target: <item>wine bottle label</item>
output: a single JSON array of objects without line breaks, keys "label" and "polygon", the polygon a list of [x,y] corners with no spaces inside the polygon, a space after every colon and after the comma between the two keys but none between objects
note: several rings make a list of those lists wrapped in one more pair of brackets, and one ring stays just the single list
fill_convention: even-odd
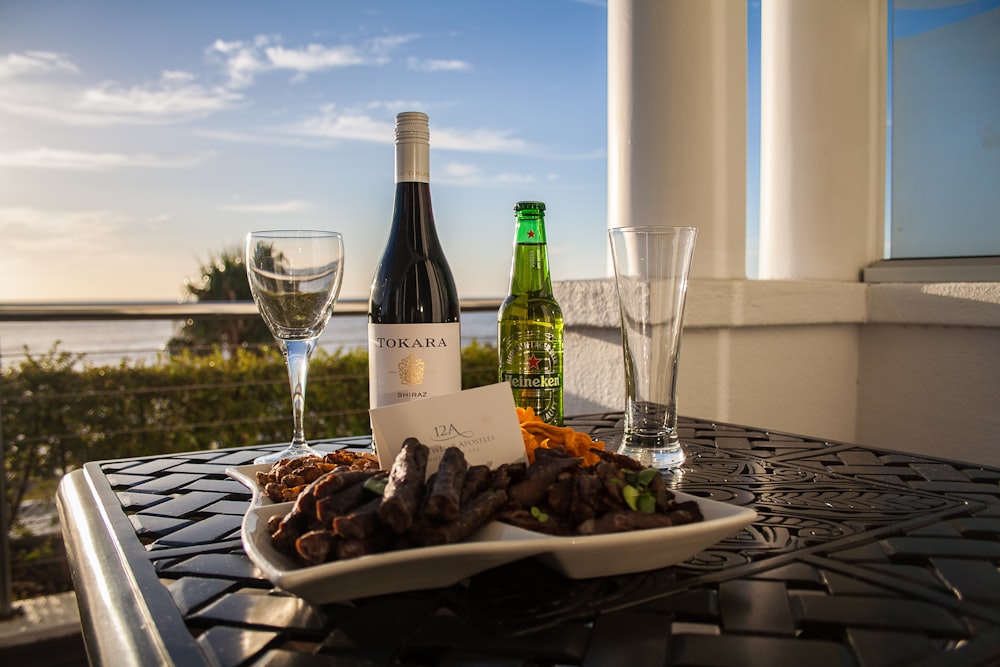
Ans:
[{"label": "wine bottle label", "polygon": [[501,381],[508,381],[514,394],[515,404],[522,408],[531,407],[543,421],[561,425],[563,400],[562,353],[561,341],[550,333],[535,331],[528,335],[524,334],[501,341],[502,347],[500,351]]},{"label": "wine bottle label", "polygon": [[369,324],[370,407],[375,408],[428,397],[437,396],[461,390],[461,345],[460,322],[448,323],[420,324]]}]

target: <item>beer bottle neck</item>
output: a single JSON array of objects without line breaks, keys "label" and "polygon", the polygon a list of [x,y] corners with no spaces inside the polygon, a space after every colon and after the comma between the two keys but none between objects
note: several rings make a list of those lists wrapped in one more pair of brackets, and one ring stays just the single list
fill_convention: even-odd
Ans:
[{"label": "beer bottle neck", "polygon": [[514,295],[529,294],[535,296],[552,296],[552,290],[545,237],[544,219],[536,216],[518,216],[516,227],[510,285],[510,294]]}]

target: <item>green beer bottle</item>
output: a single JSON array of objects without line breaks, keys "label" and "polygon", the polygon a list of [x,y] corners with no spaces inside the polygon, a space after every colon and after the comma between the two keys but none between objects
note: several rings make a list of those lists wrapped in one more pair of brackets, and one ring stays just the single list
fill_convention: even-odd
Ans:
[{"label": "green beer bottle", "polygon": [[514,206],[516,223],[509,291],[498,312],[499,381],[510,381],[516,406],[523,408],[532,408],[537,416],[548,423],[561,426],[563,422],[563,345],[564,325],[563,314],[553,295],[548,260],[544,219],[545,204],[540,202],[519,202]]}]

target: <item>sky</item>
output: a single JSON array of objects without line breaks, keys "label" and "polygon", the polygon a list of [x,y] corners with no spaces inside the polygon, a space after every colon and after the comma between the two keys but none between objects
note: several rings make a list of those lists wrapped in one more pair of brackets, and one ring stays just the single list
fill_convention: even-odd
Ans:
[{"label": "sky", "polygon": [[[419,110],[430,115],[432,192],[438,230],[462,298],[499,297],[508,289],[514,202],[529,199],[546,201],[550,262],[554,281],[609,276],[606,251],[607,187],[607,0],[429,0],[171,1],[0,0],[0,302],[176,301],[184,296],[184,282],[222,251],[239,250],[250,229],[311,227],[341,231],[345,235],[346,267],[342,299],[365,299],[388,231],[393,197],[393,118],[398,111]],[[991,180],[996,172],[994,42],[961,38],[957,43],[982,45],[960,78],[945,71],[942,82],[968,81],[962,93],[983,116],[954,126],[978,131],[944,143],[967,151],[955,159],[974,168],[947,171],[948,178]],[[894,50],[956,30],[996,25],[1000,0],[893,0]],[[747,276],[755,277],[758,203],[760,0],[748,0]],[[983,211],[980,235],[954,235],[979,248],[995,239],[996,187],[951,183],[942,189],[940,173],[914,181],[920,194],[942,193],[941,207],[955,207],[954,192]],[[934,213],[922,227],[897,204],[892,222],[904,221],[932,246],[916,254],[939,252],[940,207],[917,207]],[[924,147],[890,125],[894,150],[940,151],[939,144]],[[887,224],[887,242],[902,253],[904,229]],[[909,165],[947,166],[947,160],[904,160]],[[918,101],[909,106],[920,113],[938,106]],[[938,135],[921,131],[909,136],[928,142]],[[918,65],[918,84],[932,70]]]},{"label": "sky", "polygon": [[891,256],[895,258],[954,257],[1000,254],[1000,99],[1000,0],[894,0],[892,19],[891,144],[890,161],[890,226]]},{"label": "sky", "polygon": [[175,301],[184,296],[183,282],[223,250],[241,249],[248,230],[272,228],[316,228],[342,231],[346,249],[343,298],[365,298],[388,231],[393,200],[393,118],[398,111],[419,110],[430,116],[432,193],[437,227],[462,298],[501,296],[508,290],[514,202],[527,199],[545,200],[553,280],[596,278],[606,274],[607,10],[604,0],[506,0],[502,2],[371,0],[273,2],[73,0],[1,0],[0,13],[0,302]]}]

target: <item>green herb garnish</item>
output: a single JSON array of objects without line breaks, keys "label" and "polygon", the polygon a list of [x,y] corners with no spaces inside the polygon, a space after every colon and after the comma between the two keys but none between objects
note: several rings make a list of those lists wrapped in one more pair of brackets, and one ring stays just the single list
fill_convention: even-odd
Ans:
[{"label": "green herb garnish", "polygon": [[363,488],[368,491],[376,495],[383,495],[387,480],[386,478],[369,478],[363,482]]},{"label": "green herb garnish", "polygon": [[548,521],[549,517],[546,513],[541,510],[536,506],[532,506],[530,510],[531,516],[541,523]]},{"label": "green herb garnish", "polygon": [[655,513],[656,505],[655,497],[650,490],[649,486],[660,472],[654,468],[645,468],[639,471],[623,471],[627,483],[622,490],[623,500],[632,510],[650,514]]},{"label": "green herb garnish", "polygon": [[633,485],[629,484],[624,487],[622,491],[623,498],[627,505],[633,510],[637,510],[637,502],[641,492]]}]

